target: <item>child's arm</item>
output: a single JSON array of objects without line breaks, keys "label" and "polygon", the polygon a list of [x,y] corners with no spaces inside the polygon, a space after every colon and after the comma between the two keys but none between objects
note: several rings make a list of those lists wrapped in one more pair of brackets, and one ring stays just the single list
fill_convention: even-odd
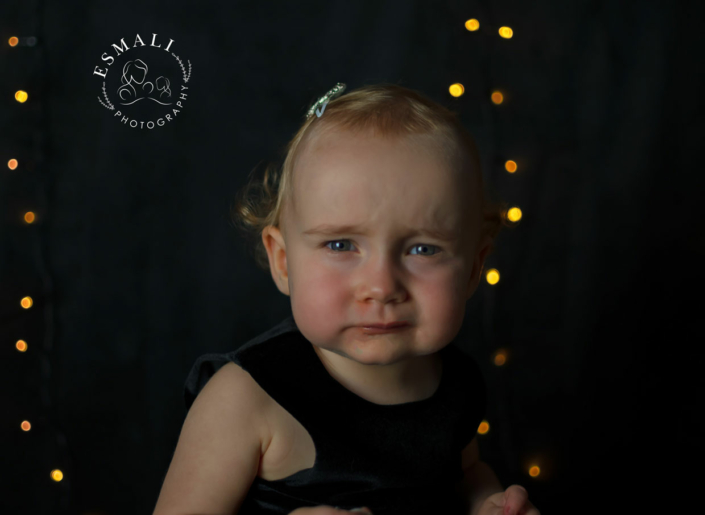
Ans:
[{"label": "child's arm", "polygon": [[232,362],[222,366],[209,380],[195,399],[185,419],[174,455],[164,481],[153,515],[170,515],[188,513],[237,513],[259,469],[262,445],[262,430],[260,402],[252,385],[253,381],[242,369]]},{"label": "child's arm", "polygon": [[464,472],[464,477],[457,487],[466,502],[467,514],[475,515],[541,515],[528,499],[528,495],[525,489],[519,485],[511,485],[505,491],[491,467],[479,459],[479,449],[476,436],[462,452],[462,465]]},{"label": "child's arm", "polygon": [[455,487],[464,500],[468,515],[477,515],[479,508],[488,497],[493,494],[504,490],[496,476],[490,467],[479,459],[479,449],[477,436],[475,436],[462,452],[461,458],[464,475],[462,481]]},{"label": "child's arm", "polygon": [[504,490],[490,466],[483,462],[478,460],[470,469],[465,469],[463,479],[460,487],[468,508],[467,515],[478,515],[480,508],[488,497],[497,493],[504,492]]}]

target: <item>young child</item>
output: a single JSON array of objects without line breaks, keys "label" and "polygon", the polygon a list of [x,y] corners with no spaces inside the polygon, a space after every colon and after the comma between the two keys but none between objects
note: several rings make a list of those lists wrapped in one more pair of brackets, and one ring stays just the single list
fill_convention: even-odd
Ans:
[{"label": "young child", "polygon": [[184,385],[187,416],[154,513],[196,513],[328,515],[350,512],[357,506],[376,515],[495,515],[540,515],[519,484],[503,489],[490,468],[479,457],[476,433],[486,409],[485,385],[478,365],[453,342],[463,323],[466,302],[478,287],[485,260],[503,224],[502,209],[486,201],[476,145],[454,113],[410,89],[391,84],[365,86],[341,96],[346,86],[340,83],[312,106],[301,128],[288,145],[281,172],[275,167],[266,171],[262,184],[248,183],[235,210],[241,226],[257,234],[257,265],[270,272],[278,289],[291,298],[292,316],[231,352],[198,357]]}]

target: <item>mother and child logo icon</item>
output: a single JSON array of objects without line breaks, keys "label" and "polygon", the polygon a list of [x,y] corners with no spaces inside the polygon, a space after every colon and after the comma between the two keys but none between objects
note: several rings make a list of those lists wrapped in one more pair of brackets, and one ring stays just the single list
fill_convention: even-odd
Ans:
[{"label": "mother and child logo icon", "polygon": [[[143,99],[147,98],[162,105],[170,105],[174,102],[164,102],[160,100],[163,96],[165,100],[171,98],[170,80],[164,76],[160,76],[155,80],[156,86],[156,93],[155,86],[152,82],[146,81],[148,71],[148,67],[144,61],[139,59],[125,63],[122,72],[121,81],[123,85],[118,88],[118,96],[126,102],[121,102],[121,105],[131,105]],[[154,92],[158,99],[150,95]]]}]

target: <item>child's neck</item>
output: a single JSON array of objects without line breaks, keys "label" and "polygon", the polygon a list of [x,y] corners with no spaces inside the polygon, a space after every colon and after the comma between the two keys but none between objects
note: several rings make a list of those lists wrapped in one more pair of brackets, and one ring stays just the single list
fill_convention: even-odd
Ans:
[{"label": "child's neck", "polygon": [[418,356],[398,365],[395,370],[377,366],[360,364],[345,357],[313,345],[314,350],[331,377],[351,392],[368,401],[379,405],[399,404],[423,400],[432,397],[439,386],[442,375],[443,363],[439,352],[430,355]]}]

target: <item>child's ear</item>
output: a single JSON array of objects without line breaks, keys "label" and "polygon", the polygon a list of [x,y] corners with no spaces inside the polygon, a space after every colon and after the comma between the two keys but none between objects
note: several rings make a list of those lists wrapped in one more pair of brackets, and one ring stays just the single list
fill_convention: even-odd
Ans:
[{"label": "child's ear", "polygon": [[473,268],[469,279],[468,290],[466,300],[471,298],[479,284],[484,266],[485,260],[492,247],[493,240],[491,236],[485,235],[474,255]]},{"label": "child's ear", "polygon": [[267,253],[272,277],[279,290],[286,295],[290,295],[288,277],[288,271],[285,242],[281,232],[276,226],[266,226],[262,232],[262,240]]},{"label": "child's ear", "polygon": [[478,275],[480,275],[484,267],[485,260],[488,254],[492,247],[493,242],[493,238],[487,234],[480,244],[479,251],[477,255],[478,267],[479,265]]}]

